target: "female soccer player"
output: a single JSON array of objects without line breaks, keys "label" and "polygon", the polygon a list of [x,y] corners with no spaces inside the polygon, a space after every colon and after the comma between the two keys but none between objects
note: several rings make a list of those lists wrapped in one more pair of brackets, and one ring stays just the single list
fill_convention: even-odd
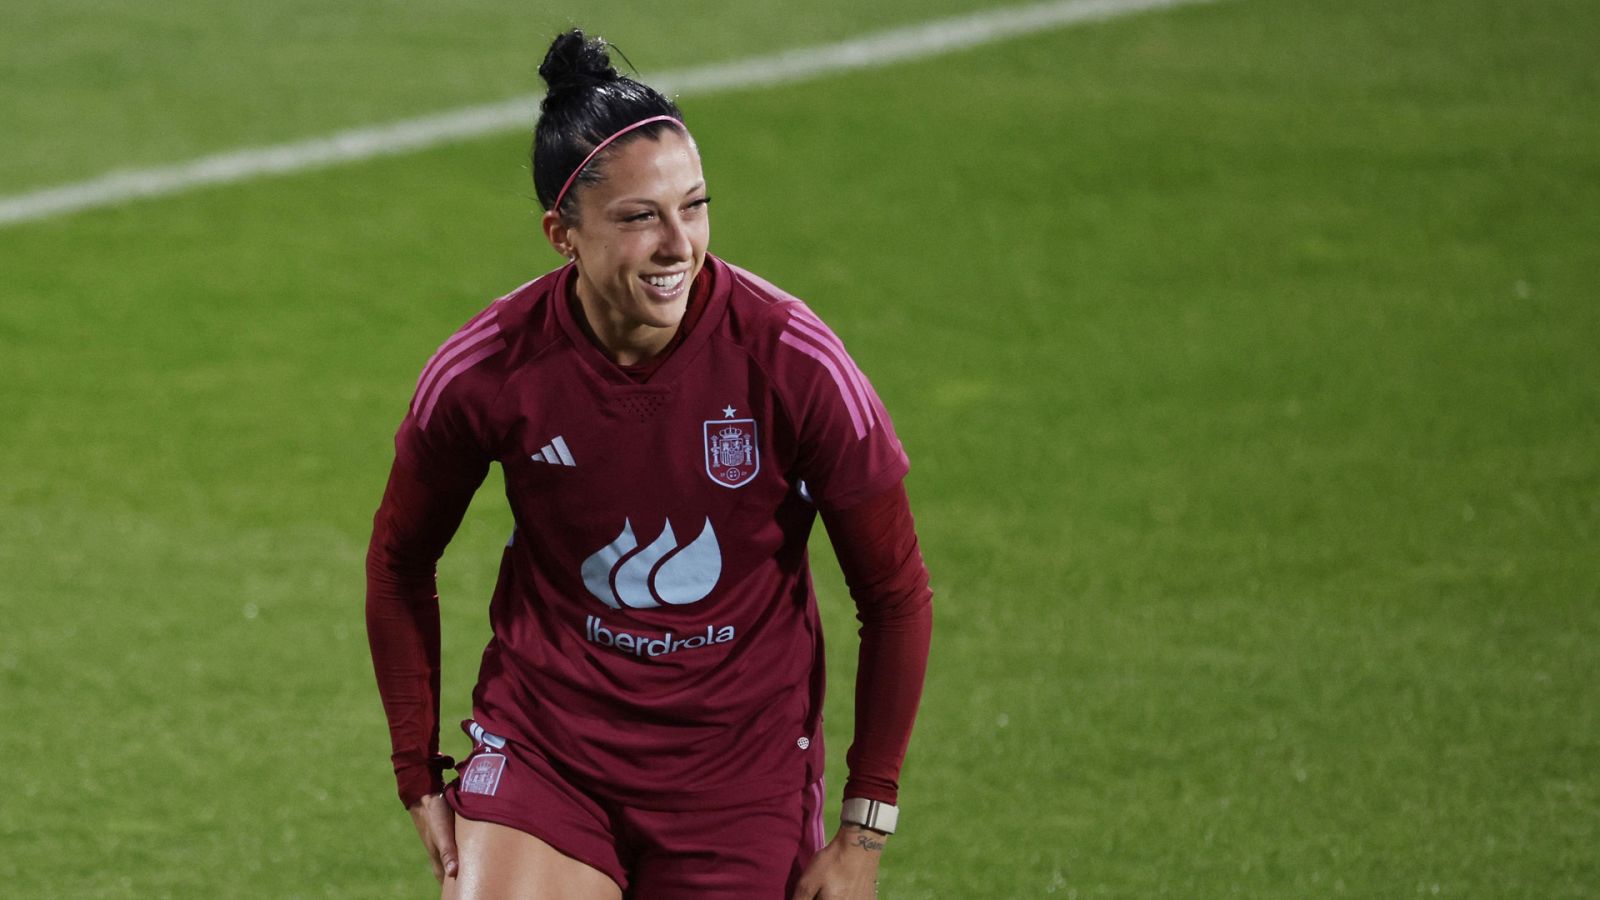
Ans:
[{"label": "female soccer player", "polygon": [[[806,305],[749,272],[708,255],[710,198],[696,145],[673,102],[613,70],[603,45],[574,30],[557,38],[539,71],[549,86],[535,134],[533,169],[545,237],[569,262],[492,303],[443,344],[425,366],[396,440],[396,456],[369,546],[367,612],[370,647],[391,733],[397,786],[448,897],[871,898],[881,853],[897,819],[898,777],[925,675],[932,604],[902,481],[909,464],[877,395],[835,336]],[[491,463],[499,462],[514,520],[489,613],[492,627],[467,723],[474,747],[446,788],[438,749],[439,631],[434,567]],[[823,846],[823,644],[805,549],[820,512],[862,621],[854,735],[838,832]]]}]

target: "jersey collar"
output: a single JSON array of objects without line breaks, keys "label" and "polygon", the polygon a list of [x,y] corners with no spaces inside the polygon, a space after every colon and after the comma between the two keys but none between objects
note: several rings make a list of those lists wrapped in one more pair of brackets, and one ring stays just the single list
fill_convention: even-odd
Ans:
[{"label": "jersey collar", "polygon": [[704,309],[682,340],[667,349],[667,357],[643,385],[638,384],[595,343],[584,324],[576,321],[569,298],[576,272],[575,265],[569,264],[558,270],[551,297],[560,326],[585,366],[604,382],[629,387],[659,386],[668,384],[699,355],[722,320],[732,288],[732,275],[726,263],[708,253],[703,266],[691,290],[699,290],[703,279],[711,279],[711,290]]}]

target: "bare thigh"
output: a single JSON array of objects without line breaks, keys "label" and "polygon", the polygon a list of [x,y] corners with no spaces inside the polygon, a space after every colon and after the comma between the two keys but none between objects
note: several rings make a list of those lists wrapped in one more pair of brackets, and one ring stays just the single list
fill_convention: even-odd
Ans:
[{"label": "bare thigh", "polygon": [[599,870],[563,854],[536,837],[506,826],[467,819],[457,815],[456,820],[456,839],[459,863],[458,876],[444,881],[442,900],[610,900],[620,900],[622,893],[616,882]]}]

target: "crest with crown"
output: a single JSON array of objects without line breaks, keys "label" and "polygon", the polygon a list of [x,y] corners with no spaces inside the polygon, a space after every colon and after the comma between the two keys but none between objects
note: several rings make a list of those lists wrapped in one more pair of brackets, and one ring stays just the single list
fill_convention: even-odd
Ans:
[{"label": "crest with crown", "polygon": [[756,422],[752,419],[704,421],[704,448],[707,474],[719,485],[731,488],[740,487],[749,482],[759,470],[759,449],[756,442]]}]

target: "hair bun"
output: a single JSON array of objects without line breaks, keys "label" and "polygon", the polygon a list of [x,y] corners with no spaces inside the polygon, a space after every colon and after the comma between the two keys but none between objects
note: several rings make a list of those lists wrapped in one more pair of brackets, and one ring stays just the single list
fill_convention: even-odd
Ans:
[{"label": "hair bun", "polygon": [[611,65],[604,38],[588,39],[582,30],[575,28],[558,36],[553,42],[538,72],[548,86],[549,93],[617,80],[620,76]]}]

